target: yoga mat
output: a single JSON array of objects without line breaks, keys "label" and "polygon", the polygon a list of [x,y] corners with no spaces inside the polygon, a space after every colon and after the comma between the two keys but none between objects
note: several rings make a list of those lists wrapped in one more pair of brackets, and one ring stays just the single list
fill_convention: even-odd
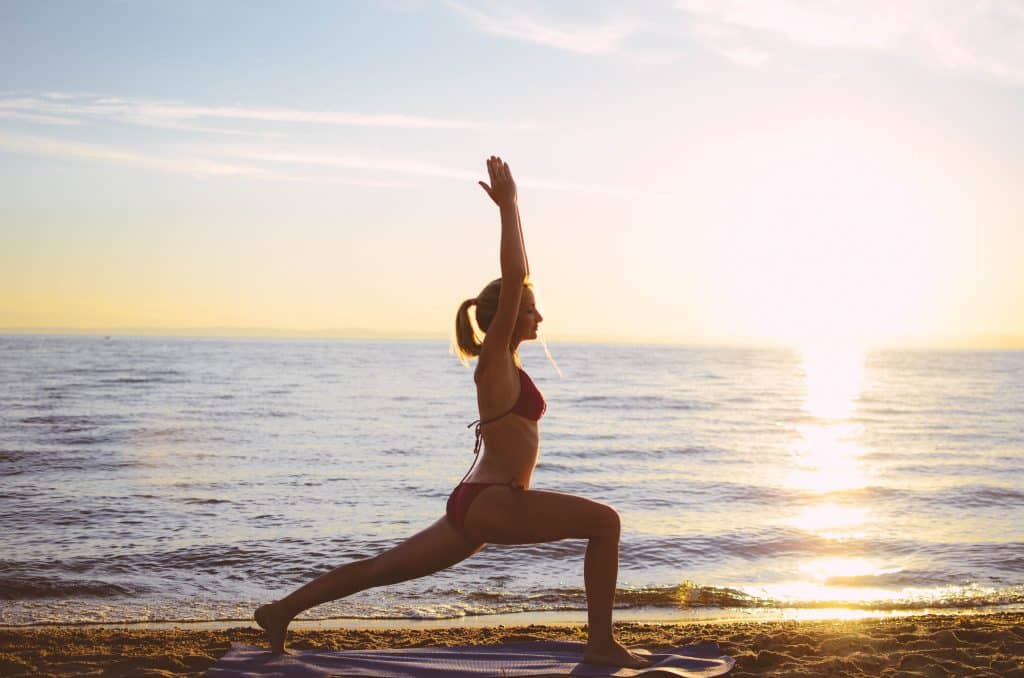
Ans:
[{"label": "yoga mat", "polygon": [[606,667],[582,663],[583,643],[557,641],[537,641],[526,643],[457,647],[332,651],[317,650],[293,651],[293,655],[272,655],[269,650],[236,643],[206,674],[212,677],[269,676],[296,677],[338,675],[345,676],[372,676],[382,678],[466,678],[563,675],[574,676],[676,676],[698,678],[723,675],[733,668],[734,660],[724,655],[716,642],[705,642],[672,649],[663,653],[646,653],[653,665],[642,669]]}]

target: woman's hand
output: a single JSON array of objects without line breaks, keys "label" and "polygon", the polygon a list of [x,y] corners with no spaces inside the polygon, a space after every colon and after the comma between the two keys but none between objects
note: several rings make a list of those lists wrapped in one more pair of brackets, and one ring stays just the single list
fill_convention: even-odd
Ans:
[{"label": "woman's hand", "polygon": [[487,161],[487,168],[489,173],[490,185],[484,182],[478,182],[496,204],[501,208],[515,208],[517,203],[517,190],[508,165],[496,156],[491,156]]}]

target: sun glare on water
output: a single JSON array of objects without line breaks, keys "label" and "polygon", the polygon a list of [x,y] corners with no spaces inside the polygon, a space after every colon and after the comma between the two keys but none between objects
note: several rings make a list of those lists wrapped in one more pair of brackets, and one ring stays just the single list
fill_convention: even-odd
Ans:
[{"label": "sun glare on water", "polygon": [[859,557],[825,557],[808,560],[799,566],[800,580],[766,586],[763,591],[774,599],[794,603],[834,602],[852,604],[861,604],[894,598],[894,592],[883,587],[872,585],[872,581],[884,575],[898,572],[899,568],[886,567],[883,563],[871,559]]},{"label": "sun glare on water", "polygon": [[[835,493],[864,488],[870,484],[871,472],[862,459],[866,451],[860,442],[862,425],[851,420],[863,385],[865,353],[861,346],[837,341],[811,342],[803,348],[801,364],[805,384],[804,419],[796,428],[797,435],[791,445],[792,465],[785,481],[788,487],[821,496],[819,500],[788,520],[787,525],[822,538],[839,542],[862,535],[869,527],[870,509],[830,496]],[[798,565],[794,580],[766,587],[765,592],[775,599],[802,603],[831,602],[855,604],[892,598],[893,592],[877,584],[882,576],[899,570],[890,565],[853,554],[847,556],[831,554],[825,557],[810,558]]]},{"label": "sun glare on water", "polygon": [[849,417],[862,386],[864,359],[864,349],[855,343],[823,342],[809,344],[802,348],[802,363],[806,384],[805,412],[817,418],[834,420]]},{"label": "sun glare on water", "polygon": [[789,522],[792,527],[827,538],[835,539],[856,536],[859,528],[865,524],[870,513],[868,508],[843,505],[830,502],[826,502],[808,508]]},{"label": "sun glare on water", "polygon": [[859,458],[865,453],[858,441],[862,426],[848,420],[860,391],[863,377],[864,351],[856,346],[830,343],[812,345],[803,349],[802,365],[805,378],[806,394],[803,408],[808,420],[797,427],[799,436],[792,444],[794,466],[787,479],[787,487],[821,493],[861,488],[868,484],[869,478]]}]

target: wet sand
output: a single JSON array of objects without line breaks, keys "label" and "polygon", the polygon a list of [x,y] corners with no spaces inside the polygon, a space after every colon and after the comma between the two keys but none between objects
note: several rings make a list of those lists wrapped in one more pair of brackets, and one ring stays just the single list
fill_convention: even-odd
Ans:
[{"label": "wet sand", "polygon": [[[1024,612],[967,616],[928,616],[854,620],[689,622],[674,624],[617,624],[619,638],[628,645],[656,651],[704,640],[715,640],[737,662],[730,676],[884,676],[901,677],[992,676],[1024,678]],[[201,675],[236,642],[264,645],[261,632],[256,627],[198,631],[185,626],[168,629],[103,628],[82,626],[0,629],[0,675],[77,675],[140,676]],[[289,646],[296,649],[361,649],[492,644],[544,639],[585,640],[580,626],[554,625],[524,626],[369,629],[293,630],[289,635]]]}]

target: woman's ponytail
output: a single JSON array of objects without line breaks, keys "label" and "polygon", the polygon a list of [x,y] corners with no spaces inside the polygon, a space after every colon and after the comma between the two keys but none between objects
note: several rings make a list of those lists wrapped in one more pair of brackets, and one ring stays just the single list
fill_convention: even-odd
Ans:
[{"label": "woman's ponytail", "polygon": [[[480,356],[483,340],[482,335],[486,333],[496,314],[501,290],[501,278],[489,282],[476,298],[468,299],[461,304],[457,312],[455,324],[455,351],[459,359],[464,365],[468,365],[469,359]],[[475,320],[471,319],[469,310],[471,306],[475,306],[474,316]]]},{"label": "woman's ponytail", "polygon": [[462,365],[468,365],[470,359],[479,356],[482,344],[473,326],[469,313],[470,307],[477,304],[477,298],[464,300],[458,309],[455,321],[455,335],[457,355]]}]

